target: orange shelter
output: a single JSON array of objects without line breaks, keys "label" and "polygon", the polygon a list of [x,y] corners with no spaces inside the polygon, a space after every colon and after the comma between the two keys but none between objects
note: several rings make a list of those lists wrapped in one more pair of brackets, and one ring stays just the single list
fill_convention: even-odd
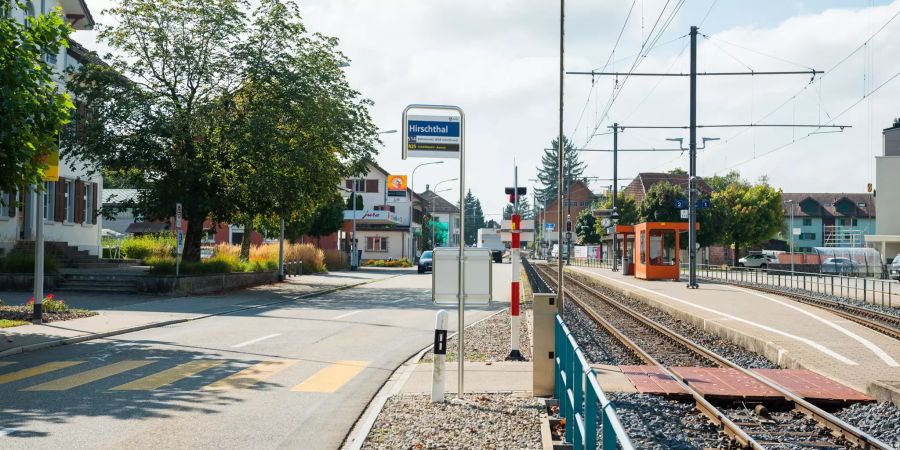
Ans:
[{"label": "orange shelter", "polygon": [[687,222],[647,222],[634,225],[636,255],[634,263],[636,278],[651,280],[668,279],[679,280],[680,276],[680,233],[689,230]]}]

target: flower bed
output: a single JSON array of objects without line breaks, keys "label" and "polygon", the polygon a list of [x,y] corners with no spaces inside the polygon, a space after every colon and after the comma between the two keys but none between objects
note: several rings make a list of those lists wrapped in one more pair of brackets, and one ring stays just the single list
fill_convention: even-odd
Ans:
[{"label": "flower bed", "polygon": [[389,260],[381,260],[373,259],[367,260],[363,262],[363,266],[370,267],[412,267],[413,265],[407,258],[401,258],[403,259]]},{"label": "flower bed", "polygon": [[[49,322],[79,318],[92,316],[97,314],[96,312],[80,309],[71,308],[66,304],[64,300],[56,298],[54,294],[46,294],[42,302],[42,317],[44,322]],[[22,325],[33,321],[33,314],[35,301],[33,297],[24,305],[5,305],[0,300],[0,320],[4,320],[7,326],[11,326]]]}]

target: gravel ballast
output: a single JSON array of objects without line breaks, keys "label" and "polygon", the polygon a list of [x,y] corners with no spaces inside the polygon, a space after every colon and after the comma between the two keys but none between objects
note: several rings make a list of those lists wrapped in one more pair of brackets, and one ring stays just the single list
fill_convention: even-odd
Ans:
[{"label": "gravel ballast", "polygon": [[900,408],[891,403],[873,403],[869,404],[854,404],[834,414],[839,418],[882,441],[896,449],[900,449]]},{"label": "gravel ballast", "polygon": [[[466,328],[465,333],[465,344],[466,360],[472,362],[493,362],[506,360],[510,353],[510,316],[508,308]],[[520,352],[525,360],[531,360],[531,334],[530,330],[531,316],[531,311],[522,309],[520,316],[520,329],[519,344]],[[447,339],[447,362],[457,361],[458,338],[454,336]],[[433,362],[433,354],[430,350],[423,355],[421,362]]]},{"label": "gravel ballast", "polygon": [[515,448],[541,449],[540,415],[545,409],[543,400],[533,398],[529,395],[501,394],[466,394],[461,401],[455,398],[444,403],[432,403],[428,394],[406,394],[390,397],[361,448],[368,449],[507,449]]},{"label": "gravel ballast", "polygon": [[679,450],[710,448],[729,448],[725,445],[729,440],[705,417],[698,413],[690,403],[669,400],[659,396],[644,394],[622,393],[609,393],[608,396],[613,403],[617,415],[627,431],[632,443],[637,448],[644,450],[668,449]]}]

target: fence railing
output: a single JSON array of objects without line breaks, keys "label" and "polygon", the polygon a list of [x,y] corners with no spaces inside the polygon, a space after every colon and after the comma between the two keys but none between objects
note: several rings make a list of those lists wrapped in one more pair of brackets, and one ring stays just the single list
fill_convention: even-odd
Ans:
[{"label": "fence railing", "polygon": [[588,363],[575,339],[563,322],[561,317],[557,314],[555,328],[555,396],[559,401],[559,416],[565,419],[565,441],[573,445],[574,450],[597,450],[598,424],[598,416],[601,422],[600,431],[600,440],[603,449],[617,449],[617,443],[622,450],[634,450],[633,446],[616,414],[612,404],[601,389],[593,370]]},{"label": "fence railing", "polygon": [[[900,283],[892,280],[805,272],[776,269],[763,269],[727,266],[707,265],[697,264],[697,275],[702,278],[725,281],[738,284],[751,285],[781,289],[791,289],[803,293],[828,295],[890,307],[900,306]],[[687,264],[681,264],[682,274],[687,274]]]}]

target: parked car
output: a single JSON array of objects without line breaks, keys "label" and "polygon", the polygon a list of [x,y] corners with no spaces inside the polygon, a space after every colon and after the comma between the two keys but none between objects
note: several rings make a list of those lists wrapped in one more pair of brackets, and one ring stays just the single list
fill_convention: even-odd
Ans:
[{"label": "parked car", "polygon": [[850,275],[856,275],[859,271],[859,264],[847,258],[839,257],[827,258],[821,265],[820,273]]},{"label": "parked car", "polygon": [[752,268],[767,269],[772,264],[777,263],[777,259],[775,256],[766,254],[750,254],[738,260],[738,266]]},{"label": "parked car", "polygon": [[900,281],[900,255],[894,256],[893,262],[889,266],[888,271],[889,269],[889,277],[896,280]]},{"label": "parked car", "polygon": [[433,257],[433,252],[429,250],[430,251],[424,251],[420,257],[418,263],[418,273],[422,274],[423,273],[432,271]]}]

